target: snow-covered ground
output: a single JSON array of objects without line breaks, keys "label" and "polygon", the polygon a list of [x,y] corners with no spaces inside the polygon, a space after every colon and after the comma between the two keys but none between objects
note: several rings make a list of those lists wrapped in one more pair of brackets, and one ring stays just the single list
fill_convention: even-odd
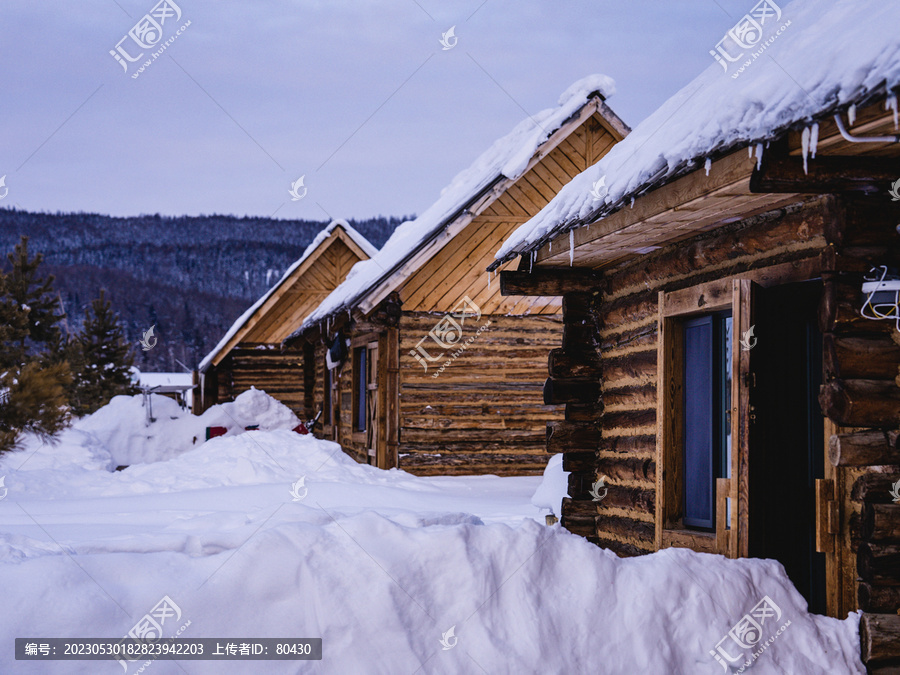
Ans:
[{"label": "snow-covered ground", "polygon": [[[139,397],[116,399],[106,408],[74,425],[52,446],[30,439],[22,450],[0,458],[6,492],[0,503],[0,581],[5,607],[0,624],[0,673],[123,673],[116,661],[44,662],[14,661],[15,637],[122,637],[166,595],[180,608],[181,617],[162,626],[166,636],[186,625],[180,637],[323,637],[322,661],[157,661],[142,671],[153,673],[315,673],[343,675],[438,673],[674,673],[696,674],[725,672],[709,652],[767,595],[770,613],[762,619],[762,639],[744,654],[748,659],[786,624],[751,666],[754,673],[865,673],[858,659],[857,616],[841,621],[811,614],[777,562],[737,560],[673,549],[636,559],[621,559],[555,526],[547,527],[531,498],[540,486],[539,505],[559,489],[561,468],[557,460],[545,478],[453,477],[419,478],[398,470],[384,471],[352,462],[335,444],[292,433],[295,416],[261,392],[252,391],[195,419],[160,397],[154,400],[155,423],[146,428]],[[221,423],[229,434],[204,443],[203,427]],[[719,646],[735,658],[741,651],[729,637]],[[123,458],[145,462],[114,473]],[[243,427],[258,423],[265,430],[244,432]]]}]

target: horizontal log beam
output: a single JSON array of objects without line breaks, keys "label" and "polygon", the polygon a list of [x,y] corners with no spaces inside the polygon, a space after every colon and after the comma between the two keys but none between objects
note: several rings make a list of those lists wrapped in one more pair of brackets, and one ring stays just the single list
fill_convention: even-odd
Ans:
[{"label": "horizontal log beam", "polygon": [[599,382],[588,378],[568,379],[562,379],[548,378],[545,382],[543,390],[543,398],[545,405],[553,405],[571,403],[593,403],[599,400],[600,391]]},{"label": "horizontal log beam", "polygon": [[600,278],[594,271],[572,268],[537,268],[529,272],[505,270],[500,272],[500,290],[502,296],[563,296],[569,293],[590,293],[599,290]]},{"label": "horizontal log beam", "polygon": [[900,479],[900,474],[880,474],[868,473],[858,478],[853,485],[851,492],[851,500],[860,503],[891,503],[892,499],[891,492],[893,484]]},{"label": "horizontal log beam", "polygon": [[890,379],[896,376],[900,365],[900,345],[896,344],[888,335],[860,336],[844,336],[825,333],[823,337],[823,350],[824,372],[826,379]]},{"label": "horizontal log beam", "polygon": [[878,586],[864,582],[860,582],[858,589],[858,595],[859,609],[865,612],[880,613],[896,613],[900,608],[900,586]]},{"label": "horizontal log beam", "polygon": [[607,485],[608,490],[606,497],[599,504],[603,507],[615,507],[653,514],[655,511],[655,491],[638,488],[633,488],[614,485]]},{"label": "horizontal log beam", "polygon": [[862,661],[868,666],[874,666],[900,663],[900,617],[896,614],[863,614],[860,620],[859,630]]},{"label": "horizontal log beam", "polygon": [[654,525],[651,523],[618,516],[597,515],[595,519],[597,534],[602,537],[605,534],[610,534],[635,539],[646,544],[652,544],[654,537]]},{"label": "horizontal log beam", "polygon": [[867,504],[864,510],[863,519],[862,535],[866,540],[884,542],[900,542],[900,504]]},{"label": "horizontal log beam", "polygon": [[823,293],[819,313],[819,321],[821,333],[867,334],[890,334],[895,328],[893,321],[867,319],[861,316],[860,311],[862,305],[861,294],[861,284],[852,284],[834,280],[826,280],[823,285]]},{"label": "horizontal log beam", "polygon": [[561,379],[587,377],[594,377],[599,379],[600,363],[595,354],[581,350],[573,352],[561,348],[550,350],[548,360],[548,373],[550,377]]},{"label": "horizontal log beam", "polygon": [[761,166],[753,171],[750,181],[750,191],[756,193],[807,193],[824,194],[848,192],[885,193],[900,174],[900,162],[894,158],[871,156],[820,156],[807,161],[805,171],[802,157],[781,154],[774,146],[764,154]]},{"label": "horizontal log beam", "polygon": [[599,546],[613,552],[620,557],[635,557],[645,555],[652,553],[652,544],[648,543],[648,548],[643,548],[630,543],[602,537],[598,537],[591,540]]},{"label": "horizontal log beam", "polygon": [[598,401],[591,403],[568,403],[565,407],[565,420],[571,422],[595,422],[599,420],[603,410],[603,405],[602,401]]},{"label": "horizontal log beam", "polygon": [[896,428],[900,422],[900,389],[893,380],[886,381],[878,380],[834,380],[820,387],[819,402],[824,414],[839,425],[857,427]]},{"label": "horizontal log beam", "polygon": [[869,431],[839,434],[832,435],[829,441],[829,459],[833,466],[860,466],[883,465],[900,463],[900,452],[896,447],[897,432]]},{"label": "horizontal log beam", "polygon": [[595,520],[597,513],[596,505],[593,501],[579,500],[566,497],[562,499],[560,524],[574,534],[585,537],[596,537],[596,532]]},{"label": "horizontal log beam", "polygon": [[596,474],[596,460],[594,452],[569,452],[563,455],[562,467],[565,472],[576,472],[588,474]]},{"label": "horizontal log beam", "polygon": [[569,453],[594,452],[599,444],[600,430],[597,425],[589,422],[578,422],[554,421],[547,424],[546,429],[547,451],[554,454],[559,453]]},{"label": "horizontal log beam", "polygon": [[869,542],[863,542],[858,546],[857,559],[857,572],[863,580],[874,583],[895,585],[900,583],[900,545],[891,543]]},{"label": "horizontal log beam", "polygon": [[654,481],[656,474],[655,460],[630,457],[616,458],[602,457],[596,460],[596,473],[607,475],[613,482],[623,480],[639,480]]}]

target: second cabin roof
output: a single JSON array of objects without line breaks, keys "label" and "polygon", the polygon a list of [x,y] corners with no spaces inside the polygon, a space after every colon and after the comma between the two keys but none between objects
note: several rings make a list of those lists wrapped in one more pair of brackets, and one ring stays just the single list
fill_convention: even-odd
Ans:
[{"label": "second cabin roof", "polygon": [[409,271],[404,268],[415,256],[439,236],[453,237],[462,229],[455,226],[472,221],[473,211],[483,207],[529,170],[540,158],[549,141],[574,130],[579,114],[590,105],[595,105],[620,137],[628,133],[628,127],[601,101],[615,92],[614,80],[604,75],[591,75],[576,82],[562,94],[556,107],[545,110],[521,122],[508,134],[498,140],[468,168],[458,174],[442,192],[438,200],[416,219],[400,225],[379,252],[369,260],[356,263],[345,281],[320,304],[288,339],[292,339],[328,318],[356,308],[368,311],[398,285]]}]

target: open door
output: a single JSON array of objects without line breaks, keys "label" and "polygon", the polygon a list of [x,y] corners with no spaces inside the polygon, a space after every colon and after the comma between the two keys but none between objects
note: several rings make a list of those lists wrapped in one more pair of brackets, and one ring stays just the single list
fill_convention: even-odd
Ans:
[{"label": "open door", "polygon": [[817,282],[803,282],[765,288],[752,284],[750,308],[753,334],[736,335],[746,356],[747,376],[749,449],[747,456],[749,471],[749,556],[775,559],[783,564],[788,576],[807,601],[811,612],[826,613],[826,554],[816,552],[816,481],[825,477],[824,418],[817,399],[822,377],[822,339],[815,318],[822,286]]}]

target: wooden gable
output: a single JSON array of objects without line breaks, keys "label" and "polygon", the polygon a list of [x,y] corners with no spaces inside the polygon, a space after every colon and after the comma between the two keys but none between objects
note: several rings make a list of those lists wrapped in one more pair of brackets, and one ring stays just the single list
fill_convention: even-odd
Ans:
[{"label": "wooden gable", "polygon": [[339,225],[300,266],[286,279],[277,288],[232,337],[213,359],[213,365],[219,364],[231,350],[238,346],[279,345],[323,299],[343,281],[355,263],[369,257]]},{"label": "wooden gable", "polygon": [[574,177],[605,155],[628,131],[601,102],[602,109],[593,108],[571,129],[566,132],[536,158],[524,175],[504,189],[458,232],[442,242],[442,247],[421,263],[399,288],[404,310],[418,312],[444,312],[454,309],[466,295],[487,314],[555,314],[561,311],[561,300],[557,297],[505,297],[501,295],[498,279],[490,280],[484,270],[492,260],[494,252],[515,229],[539,211]]}]

